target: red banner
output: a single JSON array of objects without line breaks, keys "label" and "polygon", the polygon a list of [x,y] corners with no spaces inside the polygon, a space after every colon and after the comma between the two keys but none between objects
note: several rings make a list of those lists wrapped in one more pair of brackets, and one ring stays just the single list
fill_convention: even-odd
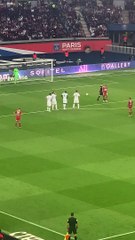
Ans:
[{"label": "red banner", "polygon": [[36,42],[32,43],[26,42],[28,43],[10,43],[12,44],[6,43],[0,45],[0,49],[2,50],[14,52],[22,54],[26,54],[34,52],[39,53],[52,53],[69,51],[70,52],[76,52],[88,50],[89,51],[98,51],[102,48],[105,48],[107,44],[108,45],[112,44],[111,40],[97,40],[93,39],[95,40],[82,40],[76,41],[78,40],[73,41],[69,40],[70,41],[61,41],[55,42],[57,41],[51,42]]}]

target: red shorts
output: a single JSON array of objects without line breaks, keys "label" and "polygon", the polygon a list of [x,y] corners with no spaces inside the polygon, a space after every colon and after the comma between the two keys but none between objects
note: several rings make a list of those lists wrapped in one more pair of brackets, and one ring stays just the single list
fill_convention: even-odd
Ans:
[{"label": "red shorts", "polygon": [[20,121],[21,119],[21,117],[20,116],[16,116],[16,121]]}]

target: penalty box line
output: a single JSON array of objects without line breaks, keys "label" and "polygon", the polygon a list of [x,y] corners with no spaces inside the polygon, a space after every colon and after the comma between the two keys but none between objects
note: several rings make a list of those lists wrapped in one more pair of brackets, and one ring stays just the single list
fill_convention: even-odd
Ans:
[{"label": "penalty box line", "polygon": [[99,240],[104,240],[115,239],[120,237],[120,239],[123,235],[124,236],[130,235],[135,233],[135,230],[133,231],[123,233],[110,236],[98,239]]},{"label": "penalty box line", "polygon": [[49,232],[53,232],[52,233],[62,236],[63,238],[65,235],[52,229],[46,227],[32,222],[16,216],[8,213],[4,211],[1,211],[0,209],[0,214],[6,215],[7,216],[11,218],[13,218],[22,222],[26,223],[30,225],[32,225],[38,228],[45,230]]},{"label": "penalty box line", "polygon": [[[48,92],[52,91],[53,87],[52,89],[37,90],[23,91],[16,92],[4,93],[0,93],[0,96],[7,96],[11,95],[26,94],[37,93]],[[88,87],[94,87],[98,85],[99,87],[99,84],[97,83],[95,84],[88,84],[73,86],[66,87],[54,88],[55,91],[57,91],[69,89],[83,88]],[[104,80],[105,84],[106,82],[108,86],[109,85],[118,84],[118,82],[112,81],[108,81]]]},{"label": "penalty box line", "polygon": [[[93,107],[95,106],[99,106],[101,110],[109,110],[126,109],[126,107],[116,108],[112,108],[108,109],[110,108],[105,109],[107,108],[102,108],[103,105],[100,103],[97,103],[93,104],[85,105],[81,106],[79,110],[97,110],[97,108],[94,109]],[[38,111],[24,112],[23,115],[37,114],[40,113],[49,112],[46,110],[36,110]],[[104,103],[104,105],[107,104],[105,105],[110,104],[114,104],[118,103],[127,102],[127,100],[122,100],[118,101],[114,102],[116,101],[114,101],[106,103]],[[0,115],[0,119],[4,118],[13,117],[15,116],[12,114],[6,114],[4,115]],[[72,108],[67,108],[67,110],[66,111],[71,110],[76,110]],[[65,111],[63,108],[59,108],[58,110],[62,110]],[[51,112],[53,112],[57,111],[55,110],[53,111]],[[134,98],[133,100],[135,100]]]},{"label": "penalty box line", "polygon": [[[52,229],[48,228],[38,224],[32,222],[16,216],[8,213],[4,211],[1,211],[0,209],[0,213],[7,216],[11,218],[13,218],[19,221],[26,223],[30,225],[32,225],[38,228],[51,232],[60,236],[64,237],[65,235]],[[117,234],[106,237],[98,239],[96,240],[106,240],[113,239],[124,236],[130,235],[135,233],[135,229],[134,231],[127,232],[119,234]]]}]

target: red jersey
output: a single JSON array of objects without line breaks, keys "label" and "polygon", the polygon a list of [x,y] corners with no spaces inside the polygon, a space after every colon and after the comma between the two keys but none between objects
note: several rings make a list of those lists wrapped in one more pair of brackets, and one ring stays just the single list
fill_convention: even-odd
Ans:
[{"label": "red jersey", "polygon": [[130,99],[128,102],[128,108],[132,108],[133,106],[133,101]]},{"label": "red jersey", "polygon": [[103,56],[105,50],[103,49],[105,48],[101,48],[100,52]]},{"label": "red jersey", "polygon": [[65,51],[65,57],[69,57],[69,52],[67,51]]},{"label": "red jersey", "polygon": [[33,60],[36,60],[37,58],[37,56],[35,52],[33,55]]},{"label": "red jersey", "polygon": [[107,96],[108,91],[107,87],[103,87],[102,89],[103,93],[103,96]]},{"label": "red jersey", "polygon": [[123,40],[126,44],[128,38],[126,37],[128,36],[124,36],[123,39]]},{"label": "red jersey", "polygon": [[22,115],[21,109],[17,109],[15,113],[16,119],[18,122],[21,118],[21,114]]},{"label": "red jersey", "polygon": [[4,237],[2,233],[0,233],[0,239],[3,239]]}]

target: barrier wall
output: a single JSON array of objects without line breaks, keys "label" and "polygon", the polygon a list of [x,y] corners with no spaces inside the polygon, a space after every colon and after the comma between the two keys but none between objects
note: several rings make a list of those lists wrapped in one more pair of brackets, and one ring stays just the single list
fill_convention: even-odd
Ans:
[{"label": "barrier wall", "polygon": [[77,52],[84,51],[87,49],[86,48],[90,50],[88,51],[98,51],[102,48],[104,48],[108,45],[110,45],[112,44],[111,40],[107,39],[98,39],[90,40],[92,39],[86,40],[82,39],[74,40],[68,40],[50,41],[34,42],[30,42],[26,41],[19,43],[21,42],[15,43],[4,43],[0,44],[0,56],[3,57],[9,57],[13,56],[17,57],[23,55],[32,55],[35,51],[37,54],[52,53],[58,53],[67,51],[72,52]]},{"label": "barrier wall", "polygon": [[[115,62],[107,63],[97,64],[81,65],[77,66],[57,67],[54,68],[54,76],[65,75],[73,74],[86,73],[94,72],[99,71],[114,70],[118,70],[122,69],[131,68],[135,67],[135,61],[130,61],[126,62]],[[48,76],[52,75],[51,74],[51,70],[48,68],[36,68],[34,69],[20,70],[20,78],[21,80],[29,78],[38,78]],[[8,72],[0,72],[0,81],[8,81],[11,74],[12,73],[11,70]]]},{"label": "barrier wall", "polygon": [[4,232],[2,232],[3,236],[4,236],[4,240],[17,240],[17,239]]}]

